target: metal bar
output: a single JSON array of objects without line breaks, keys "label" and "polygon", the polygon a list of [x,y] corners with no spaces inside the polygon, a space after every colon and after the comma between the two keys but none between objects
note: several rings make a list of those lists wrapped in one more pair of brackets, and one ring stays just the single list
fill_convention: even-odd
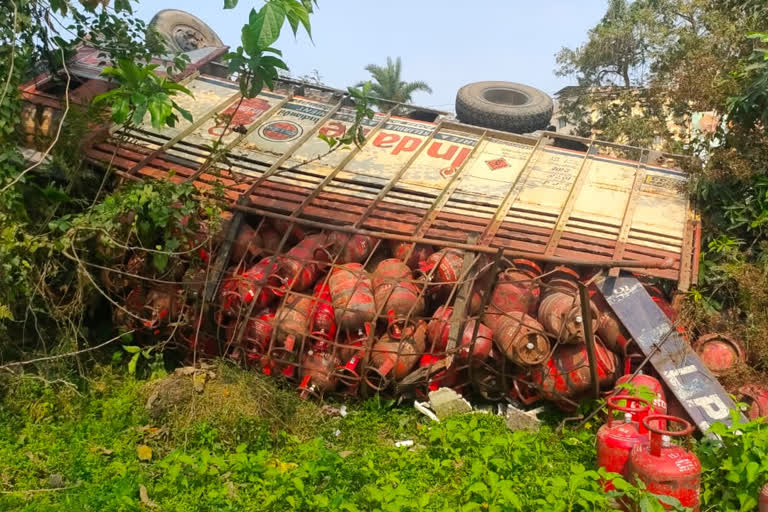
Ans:
[{"label": "metal bar", "polygon": [[691,274],[691,285],[698,285],[698,280],[699,264],[701,244],[702,225],[700,217],[694,220],[695,224],[695,234],[693,252],[693,258],[692,262],[693,266]]},{"label": "metal bar", "polygon": [[303,209],[315,198],[319,195],[326,185],[330,183],[352,160],[365,146],[382,127],[388,122],[391,117],[391,112],[389,112],[372,128],[363,142],[360,146],[356,145],[349,153],[336,167],[329,175],[324,178],[310,194],[307,198],[306,197],[291,215],[291,219],[299,216],[303,213]]},{"label": "metal bar", "polygon": [[564,204],[560,212],[553,231],[550,236],[545,249],[545,255],[553,255],[562,235],[567,224],[573,209],[578,195],[582,188],[587,176],[589,167],[587,165],[594,147],[594,142],[591,142],[577,172],[576,177],[569,191]]},{"label": "metal bar", "polygon": [[468,156],[455,172],[448,184],[442,190],[425,215],[419,222],[414,232],[414,236],[422,237],[427,231],[460,183],[464,177],[464,170],[469,167],[469,163],[478,151],[480,146],[485,142],[485,137],[486,131],[483,132]]},{"label": "metal bar", "polygon": [[[488,254],[496,254],[497,248],[484,245],[476,245],[403,235],[386,232],[358,229],[351,226],[331,225],[327,222],[320,222],[278,214],[270,211],[240,204],[233,204],[228,206],[234,210],[286,221],[290,221],[301,225],[318,229],[330,229],[336,231],[353,234],[358,234],[390,240],[452,248]],[[569,264],[579,266],[594,266],[604,268],[619,266],[629,268],[668,269],[673,267],[672,261],[655,259],[650,260],[621,260],[623,261],[572,258],[545,256],[539,253],[508,250],[504,249],[504,256],[511,258],[527,258],[555,264]]]},{"label": "metal bar", "polygon": [[[640,160],[638,163],[632,188],[629,195],[613,256],[614,259],[620,259],[623,257],[626,245],[629,235],[638,197],[639,197],[641,188],[646,175],[643,159],[647,157],[647,152],[643,151],[640,156]],[[616,268],[611,270],[608,274],[612,277],[617,277],[620,269]]]},{"label": "metal bar", "polygon": [[[449,320],[450,325],[449,330],[449,334],[445,351],[449,360],[448,365],[449,367],[460,336],[463,323],[467,316],[467,311],[474,283],[474,279],[467,279],[468,276],[477,258],[472,252],[464,252],[463,259],[458,281],[463,282],[456,298],[451,316]],[[473,235],[469,237],[469,242],[472,243],[476,241],[477,236]]]},{"label": "metal bar", "polygon": [[266,180],[280,171],[280,166],[292,156],[294,152],[300,148],[307,140],[317,132],[319,128],[326,124],[341,107],[343,102],[343,98],[329,110],[327,114],[316,123],[308,130],[281,155],[242,195],[238,202],[244,204],[250,201],[251,194]]},{"label": "metal bar", "polygon": [[515,182],[510,187],[506,195],[480,239],[480,245],[489,245],[499,228],[511,207],[518,197],[530,173],[530,165],[534,156],[538,150],[544,137],[540,137],[520,170]]},{"label": "metal bar", "polygon": [[[225,154],[240,143],[277,112],[288,102],[292,99],[293,95],[288,95],[278,103],[262,114],[249,126],[245,133],[238,136],[221,150],[222,154]],[[207,171],[215,162],[214,159],[209,157],[197,171],[186,179],[185,182],[193,181],[203,173]]]},{"label": "metal bar", "polygon": [[203,304],[212,303],[220,285],[223,274],[228,266],[231,256],[233,243],[236,239],[244,221],[245,216],[243,212],[237,212],[232,218],[226,232],[226,236],[219,248],[215,259],[213,265],[210,270],[210,275],[212,278],[207,280],[203,295],[204,299]]},{"label": "metal bar", "polygon": [[579,281],[579,292],[581,304],[581,310],[588,359],[590,367],[590,375],[593,392],[596,399],[600,399],[600,386],[598,378],[598,373],[596,352],[589,293],[585,284]]},{"label": "metal bar", "polygon": [[129,170],[127,172],[133,175],[150,162],[189,135],[205,123],[212,117],[222,111],[233,102],[239,99],[240,93],[237,92],[215,106],[204,115],[200,117],[189,126],[159,148],[154,150]]},{"label": "metal bar", "polygon": [[694,234],[694,227],[692,221],[688,221],[685,226],[685,230],[680,255],[680,267],[678,283],[678,291],[683,292],[687,292],[690,286],[691,276],[692,257],[691,252]]},{"label": "metal bar", "polygon": [[433,140],[442,127],[442,121],[434,129],[421,145],[408,160],[405,164],[393,177],[361,215],[359,219],[355,222],[354,227],[359,229],[377,205],[395,185],[425,149]]}]

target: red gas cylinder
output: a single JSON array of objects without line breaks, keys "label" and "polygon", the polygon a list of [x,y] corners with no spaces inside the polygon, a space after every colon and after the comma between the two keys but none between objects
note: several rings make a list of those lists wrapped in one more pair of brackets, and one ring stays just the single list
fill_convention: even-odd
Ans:
[{"label": "red gas cylinder", "polygon": [[375,246],[377,241],[374,237],[358,234],[351,235],[343,232],[335,231],[328,235],[328,242],[330,246],[330,253],[336,256],[335,263],[339,264],[350,263],[361,263],[366,260]]},{"label": "red gas cylinder", "polygon": [[433,352],[438,353],[445,350],[448,341],[450,330],[450,324],[449,322],[453,312],[453,308],[449,306],[443,305],[437,308],[428,324],[427,331],[427,338]]},{"label": "red gas cylinder", "polygon": [[533,366],[538,365],[546,361],[550,354],[550,344],[542,325],[524,312],[514,311],[509,313],[496,323],[496,328],[493,332],[494,341],[510,361],[520,366]]},{"label": "red gas cylinder", "polygon": [[249,268],[244,272],[240,272],[234,266],[223,279],[219,289],[217,299],[219,310],[215,316],[217,323],[224,328],[231,319],[237,317],[243,308],[248,307],[255,301],[254,307],[257,311],[266,308],[276,296],[276,291],[280,285],[280,281],[276,274],[277,266],[273,258],[265,258]]},{"label": "red gas cylinder", "polygon": [[[612,396],[606,400],[608,411],[607,422],[598,429],[596,442],[597,450],[597,464],[608,471],[627,477],[626,469],[630,454],[634,446],[649,439],[648,431],[641,423],[642,419],[648,414],[650,407],[649,401],[641,398]],[[604,481],[604,490],[609,491],[615,488],[611,480]],[[623,420],[616,421],[615,412],[624,412]]]},{"label": "red gas cylinder", "polygon": [[[490,329],[481,323],[477,325],[477,320],[471,318],[465,324],[459,343],[459,349],[457,353],[457,357],[460,362],[468,362],[474,364],[487,360],[490,356],[493,346],[493,335]],[[474,337],[476,325],[478,334]]]},{"label": "red gas cylinder", "polygon": [[[650,415],[642,419],[642,425],[650,431],[650,443],[637,445],[632,449],[627,470],[628,477],[635,482],[639,480],[643,482],[649,492],[659,495],[670,496],[678,499],[683,507],[692,508],[695,512],[699,511],[699,500],[701,465],[697,457],[691,452],[680,446],[671,443],[670,438],[688,436],[694,431],[693,425],[682,419],[667,415]],[[682,425],[684,429],[680,431],[670,431],[658,426],[663,422],[670,422]]]},{"label": "red gas cylinder", "polygon": [[257,231],[252,228],[249,224],[244,223],[241,227],[239,232],[232,246],[231,259],[232,263],[236,265],[243,263],[247,265],[257,258],[261,252],[263,245],[261,237]]},{"label": "red gas cylinder", "polygon": [[484,318],[484,322],[494,330],[495,324],[505,313],[517,311],[531,315],[535,315],[539,304],[540,286],[536,279],[541,273],[540,267],[532,261],[520,259],[513,260],[515,267],[507,269],[499,274],[497,283],[492,292]]},{"label": "red gas cylinder", "polygon": [[369,341],[370,324],[366,324],[365,329],[359,329],[354,337],[346,332],[346,341],[341,343],[339,348],[340,364],[336,370],[337,378],[344,384],[351,387],[355,387],[359,382],[361,378],[360,371],[360,364],[364,358],[366,349]]},{"label": "red gas cylinder", "polygon": [[595,305],[599,313],[598,317],[593,318],[596,328],[596,332],[608,349],[620,355],[625,354],[631,337],[626,331],[623,326],[602,295],[593,287],[590,287],[590,298]]},{"label": "red gas cylinder", "polygon": [[[242,338],[238,348],[244,353],[247,361],[252,363],[258,360],[268,349],[274,322],[275,312],[267,310],[257,315],[251,316],[246,323]],[[239,331],[240,327],[239,323],[233,322],[227,329],[227,341],[228,345],[235,345],[235,337]]]},{"label": "red gas cylinder", "polygon": [[328,352],[319,352],[311,350],[307,352],[302,360],[301,369],[301,381],[298,388],[300,391],[301,398],[306,398],[309,394],[318,399],[322,399],[324,393],[335,388],[338,382],[338,378],[335,372],[340,360],[334,355]]},{"label": "red gas cylinder", "polygon": [[285,256],[278,258],[278,274],[284,281],[285,289],[301,292],[311,287],[319,277],[325,264],[330,261],[330,256],[327,250],[327,236],[323,234],[309,235],[288,251]]},{"label": "red gas cylinder", "polygon": [[333,308],[330,290],[327,284],[321,283],[317,283],[314,290],[313,297],[315,297],[311,316],[310,333],[315,336],[331,340],[335,338],[336,330],[335,314]]},{"label": "red gas cylinder", "polygon": [[[459,349],[456,355],[462,362],[484,360],[490,356],[493,345],[493,334],[490,329],[481,322],[477,328],[477,335],[473,347],[472,343],[476,320],[470,319],[465,324],[459,342]],[[443,305],[437,308],[427,326],[427,338],[433,354],[441,354],[446,348],[450,333],[450,321],[453,311],[452,307]]]},{"label": "red gas cylinder", "polygon": [[156,330],[160,328],[176,321],[183,307],[182,294],[181,288],[175,285],[163,285],[150,288],[146,295],[146,300],[143,315],[146,320],[144,326],[149,329]]},{"label": "red gas cylinder", "polygon": [[[451,367],[440,371],[429,377],[426,386],[427,392],[434,391],[442,387],[448,387],[452,388],[458,392],[461,383],[459,374],[455,367]],[[424,354],[419,361],[419,368],[432,367],[443,361],[446,358],[431,354]],[[424,396],[423,392],[417,389],[416,392]]]},{"label": "red gas cylinder", "polygon": [[[566,293],[555,291],[546,295],[541,302],[538,312],[538,320],[550,334],[555,335],[562,343],[583,343],[584,337],[584,328],[582,316],[582,306],[580,297],[575,293]],[[591,300],[589,305],[594,323],[599,319],[599,312]]]},{"label": "red gas cylinder", "polygon": [[412,270],[419,268],[419,263],[426,260],[435,252],[431,246],[391,240],[390,243],[390,248],[394,258],[404,261]]},{"label": "red gas cylinder", "polygon": [[768,483],[762,487],[759,499],[759,512],[768,512]]},{"label": "red gas cylinder", "polygon": [[[642,357],[643,356],[632,357],[635,355],[628,355],[624,361],[624,374],[615,381],[617,387],[623,384],[631,383],[634,386],[638,387],[642,386],[655,395],[651,402],[651,409],[650,414],[667,414],[667,397],[661,382],[655,377],[640,372],[632,378],[633,371],[631,365],[632,360]],[[634,396],[630,389],[621,389],[615,396]],[[636,417],[634,421],[640,421]]]},{"label": "red gas cylinder", "polygon": [[764,418],[768,417],[768,388],[755,384],[750,384],[739,388],[739,392],[741,393],[742,397],[741,401],[745,402],[748,406],[747,415],[750,420],[754,420],[758,418]]},{"label": "red gas cylinder", "polygon": [[546,272],[547,276],[545,281],[546,285],[542,287],[542,298],[550,294],[558,292],[573,295],[578,295],[578,283],[580,280],[580,274],[575,270],[569,267],[563,266],[556,266]]},{"label": "red gas cylinder", "polygon": [[698,354],[702,361],[713,374],[718,377],[726,376],[739,366],[738,365],[746,362],[746,355],[742,342],[721,334],[714,333],[699,337],[692,345],[693,350]]},{"label": "red gas cylinder", "polygon": [[299,345],[308,331],[311,313],[314,302],[311,298],[292,294],[288,294],[275,316],[272,343],[270,349],[270,356],[282,363],[293,361],[295,352],[300,349]]},{"label": "red gas cylinder", "polygon": [[328,281],[338,328],[354,332],[364,328],[364,323],[373,322],[376,315],[376,307],[370,278],[368,274],[359,263],[350,263],[335,268],[331,273]]},{"label": "red gas cylinder", "polygon": [[416,329],[404,331],[402,340],[394,340],[387,335],[383,336],[378,342],[373,345],[370,356],[370,366],[366,369],[365,380],[370,387],[376,390],[384,390],[392,380],[398,381],[408,375],[418,362],[423,353],[426,342],[426,323],[420,322]]},{"label": "red gas cylinder", "polygon": [[269,223],[263,223],[259,232],[260,238],[261,236],[263,250],[268,254],[274,255],[277,252],[282,240],[282,235],[277,232]]},{"label": "red gas cylinder", "polygon": [[270,221],[276,232],[281,236],[290,230],[290,238],[296,241],[302,241],[307,235],[306,231],[300,226],[285,220],[277,219],[271,219]]},{"label": "red gas cylinder", "polygon": [[[573,398],[591,389],[591,380],[588,357],[585,344],[577,345],[560,345],[545,365],[533,368],[530,373],[531,381],[545,399],[555,402],[562,406],[564,405],[558,401],[562,398]],[[615,355],[606,349],[596,336],[595,343],[598,379],[601,388],[608,388],[615,382],[618,363]]]},{"label": "red gas cylinder", "polygon": [[188,354],[192,359],[211,358],[218,356],[218,340],[213,336],[201,331],[189,327],[184,329],[179,329],[178,334],[179,338],[188,349]]},{"label": "red gas cylinder", "polygon": [[441,283],[441,286],[432,286],[429,291],[433,294],[444,294],[450,292],[450,290],[459,280],[463,264],[464,254],[461,250],[449,248],[444,248],[433,254],[424,262],[420,264],[419,269],[426,275],[431,276],[432,283]]},{"label": "red gas cylinder", "polygon": [[380,262],[377,266],[371,277],[377,311],[385,312],[388,318],[392,337],[398,337],[407,324],[415,324],[415,318],[421,315],[424,310],[424,299],[419,285],[414,281],[410,268],[400,260],[394,259],[387,259]]}]

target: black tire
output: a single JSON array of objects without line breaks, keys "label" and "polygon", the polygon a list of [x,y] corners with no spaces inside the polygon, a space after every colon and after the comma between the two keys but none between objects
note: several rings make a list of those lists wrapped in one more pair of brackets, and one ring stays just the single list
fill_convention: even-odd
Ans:
[{"label": "black tire", "polygon": [[550,123],[553,111],[553,103],[550,97],[541,90],[521,84],[499,81],[485,81],[468,84],[458,91],[456,99],[456,112],[458,119],[462,122],[478,126],[515,133],[527,133],[546,128]]},{"label": "black tire", "polygon": [[179,52],[185,52],[207,47],[224,47],[223,43],[216,33],[204,22],[195,16],[184,11],[173,9],[166,9],[158,12],[150,22],[149,26],[159,33],[166,41],[169,50]]}]

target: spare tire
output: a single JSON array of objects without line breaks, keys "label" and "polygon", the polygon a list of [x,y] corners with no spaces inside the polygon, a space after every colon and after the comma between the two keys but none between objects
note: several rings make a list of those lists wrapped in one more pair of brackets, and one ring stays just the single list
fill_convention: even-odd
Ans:
[{"label": "spare tire", "polygon": [[165,40],[169,50],[177,52],[186,52],[207,47],[224,47],[223,43],[216,33],[204,22],[195,16],[184,11],[173,9],[166,9],[158,12],[149,23],[149,27],[159,33]]},{"label": "spare tire", "polygon": [[483,127],[515,133],[527,133],[546,128],[550,123],[553,111],[553,102],[547,94],[535,88],[516,83],[500,81],[484,81],[469,84],[459,89],[456,99],[456,112],[458,119],[462,122]]}]

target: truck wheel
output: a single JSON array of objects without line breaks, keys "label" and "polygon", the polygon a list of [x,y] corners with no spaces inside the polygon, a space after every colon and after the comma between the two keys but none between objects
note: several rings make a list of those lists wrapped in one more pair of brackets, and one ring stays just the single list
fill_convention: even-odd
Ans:
[{"label": "truck wheel", "polygon": [[550,123],[553,110],[553,102],[547,94],[540,90],[521,84],[499,81],[486,81],[468,84],[458,91],[456,99],[456,113],[459,120],[465,123],[515,133],[527,133],[546,128]]},{"label": "truck wheel", "polygon": [[195,16],[184,11],[172,9],[158,11],[148,25],[165,39],[169,50],[179,52],[186,52],[207,47],[224,47],[223,43],[216,33],[204,22]]}]

